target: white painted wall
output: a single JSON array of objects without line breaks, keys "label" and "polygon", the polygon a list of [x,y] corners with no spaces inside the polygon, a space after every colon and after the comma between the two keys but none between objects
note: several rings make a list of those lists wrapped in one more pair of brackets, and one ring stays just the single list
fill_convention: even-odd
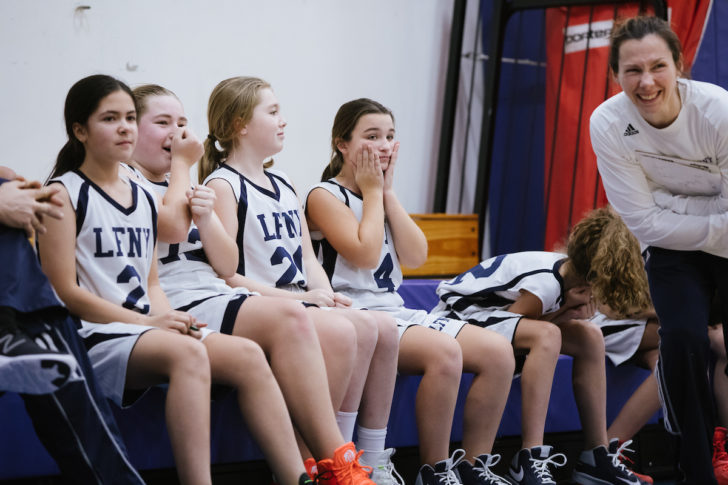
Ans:
[{"label": "white painted wall", "polygon": [[[161,84],[175,91],[184,103],[193,128],[201,138],[207,135],[206,104],[211,89],[222,79],[237,75],[257,75],[272,83],[288,122],[285,149],[276,158],[276,166],[289,173],[301,193],[317,181],[329,157],[330,126],[337,108],[345,101],[364,96],[376,99],[394,110],[401,149],[395,185],[406,209],[411,212],[431,211],[453,2],[446,0],[89,0],[0,0],[0,161],[28,178],[45,179],[65,138],[63,104],[68,88],[77,80],[92,73],[106,73],[120,78],[132,86],[149,82]],[[89,10],[75,11],[78,5],[89,5]]]}]

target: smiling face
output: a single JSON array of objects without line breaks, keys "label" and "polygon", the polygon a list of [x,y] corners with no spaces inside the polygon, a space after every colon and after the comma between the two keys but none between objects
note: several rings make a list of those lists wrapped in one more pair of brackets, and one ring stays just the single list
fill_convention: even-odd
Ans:
[{"label": "smiling face", "polygon": [[146,108],[139,119],[139,137],[133,157],[142,170],[148,172],[155,179],[162,177],[170,170],[171,160],[171,145],[174,134],[181,128],[187,126],[187,122],[182,105],[176,97],[168,95],[150,96],[145,100]]},{"label": "smiling face", "polygon": [[258,94],[259,102],[255,107],[251,119],[241,130],[242,143],[246,145],[262,158],[267,158],[281,151],[283,147],[284,135],[284,129],[287,123],[281,114],[278,101],[271,89],[266,87],[259,90]]},{"label": "smiling face", "polygon": [[625,93],[630,99],[647,122],[658,128],[666,127],[676,119],[680,111],[681,103],[677,83],[677,79],[682,66],[675,63],[671,52],[666,42],[659,36],[655,34],[650,34],[638,39],[624,40],[619,49],[617,81]]},{"label": "smiling face", "polygon": [[84,145],[86,153],[86,160],[92,159],[102,163],[114,163],[122,161],[128,161],[133,153],[137,136],[136,110],[131,96],[122,90],[117,90],[104,97],[100,102],[97,108],[89,117],[85,124],[75,123],[73,127],[74,136]]},{"label": "smiling face", "polygon": [[373,113],[362,115],[357,122],[353,130],[349,141],[343,141],[338,144],[339,149],[343,155],[345,163],[350,163],[364,144],[368,144],[374,148],[374,152],[379,156],[380,164],[383,172],[388,168],[390,159],[395,142],[394,139],[395,132],[393,119],[390,114]]}]

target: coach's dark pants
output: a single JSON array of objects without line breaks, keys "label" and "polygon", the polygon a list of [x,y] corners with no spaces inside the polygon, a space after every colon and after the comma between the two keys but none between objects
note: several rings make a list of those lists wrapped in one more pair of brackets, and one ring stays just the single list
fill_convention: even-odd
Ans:
[{"label": "coach's dark pants", "polygon": [[709,355],[709,341],[707,333],[712,299],[717,290],[721,304],[722,320],[726,316],[725,306],[728,302],[728,259],[697,251],[679,251],[650,247],[646,265],[652,300],[660,322],[660,351],[657,372],[667,429],[681,438],[680,449],[680,464],[689,484],[700,485],[716,484],[712,464],[712,438],[715,425],[715,416],[708,377]]},{"label": "coach's dark pants", "polygon": [[[145,483],[128,460],[124,445],[107,401],[96,384],[87,355],[76,329],[76,321],[69,317],[52,321],[50,326],[52,338],[57,349],[73,354],[79,363],[79,368],[83,376],[68,383],[54,393],[41,395],[22,395],[28,413],[40,440],[57,463],[65,481],[70,484],[139,485]],[[23,322],[27,333],[31,334],[48,328],[41,322]],[[46,328],[38,329],[39,324]]]}]

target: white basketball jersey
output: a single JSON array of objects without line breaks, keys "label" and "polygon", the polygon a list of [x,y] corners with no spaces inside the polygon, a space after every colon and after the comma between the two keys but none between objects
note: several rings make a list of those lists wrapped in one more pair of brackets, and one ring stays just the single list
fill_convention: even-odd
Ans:
[{"label": "white basketball jersey", "polygon": [[300,202],[288,178],[281,171],[267,169],[265,173],[272,185],[273,191],[259,186],[226,164],[223,164],[204,180],[204,184],[217,177],[228,182],[232,188],[238,204],[238,231],[236,237],[240,255],[237,273],[271,286],[296,291],[300,291],[306,288],[306,278],[302,258],[302,248],[301,209]]},{"label": "white basketball jersey", "polygon": [[502,255],[488,259],[451,280],[441,282],[436,290],[440,301],[432,313],[447,314],[455,313],[461,320],[467,320],[470,314],[478,312],[483,309],[506,310],[520,295],[520,291],[525,290],[537,296],[542,301],[542,313],[549,313],[557,310],[563,302],[564,284],[558,270],[566,259],[565,254],[533,251]]},{"label": "white basketball jersey", "polygon": [[132,200],[130,207],[124,208],[81,172],[77,171],[68,172],[50,181],[62,183],[68,191],[76,216],[76,269],[79,286],[111,302],[144,314],[150,313],[150,302],[147,291],[148,277],[152,263],[157,234],[157,211],[153,195],[131,180],[123,178],[131,186]]},{"label": "white basketball jersey", "polygon": [[[191,304],[211,297],[231,292],[230,288],[217,274],[209,264],[203,248],[198,229],[195,224],[191,223],[186,241],[170,244],[159,240],[157,249],[158,259],[158,268],[160,284],[166,295],[172,308],[179,309],[185,309]],[[155,182],[147,180],[142,173],[133,167],[123,164],[141,182],[146,189],[157,194],[160,199],[164,196],[168,187],[168,182]]]},{"label": "white basketball jersey", "polygon": [[[394,246],[389,226],[385,219],[385,231],[380,254],[379,262],[376,269],[363,269],[352,264],[337,252],[323,236],[320,231],[311,231],[311,237],[318,260],[322,265],[328,276],[334,291],[340,292],[351,298],[356,306],[369,308],[384,307],[401,307],[404,303],[397,291],[402,282],[402,272]],[[350,208],[359,222],[363,213],[363,201],[362,197],[339,184],[334,178],[314,186],[309,193],[316,188],[322,188],[331,193]]]}]

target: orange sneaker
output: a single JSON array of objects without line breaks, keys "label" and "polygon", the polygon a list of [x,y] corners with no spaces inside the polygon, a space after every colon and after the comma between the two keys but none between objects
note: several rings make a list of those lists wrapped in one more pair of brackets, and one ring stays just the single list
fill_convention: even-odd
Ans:
[{"label": "orange sneaker", "polygon": [[311,480],[315,480],[315,478],[318,473],[317,463],[314,458],[310,457],[304,461],[304,467],[306,472]]},{"label": "orange sneaker", "polygon": [[370,478],[372,470],[371,467],[366,467],[359,464],[359,458],[363,452],[357,452],[353,443],[350,442],[343,445],[334,451],[333,459],[328,458],[317,462],[318,472],[316,479],[320,485],[376,485]]},{"label": "orange sneaker", "polygon": [[713,444],[713,451],[712,462],[716,479],[718,485],[728,485],[728,454],[726,451],[726,428],[722,427],[716,427],[714,431]]}]

